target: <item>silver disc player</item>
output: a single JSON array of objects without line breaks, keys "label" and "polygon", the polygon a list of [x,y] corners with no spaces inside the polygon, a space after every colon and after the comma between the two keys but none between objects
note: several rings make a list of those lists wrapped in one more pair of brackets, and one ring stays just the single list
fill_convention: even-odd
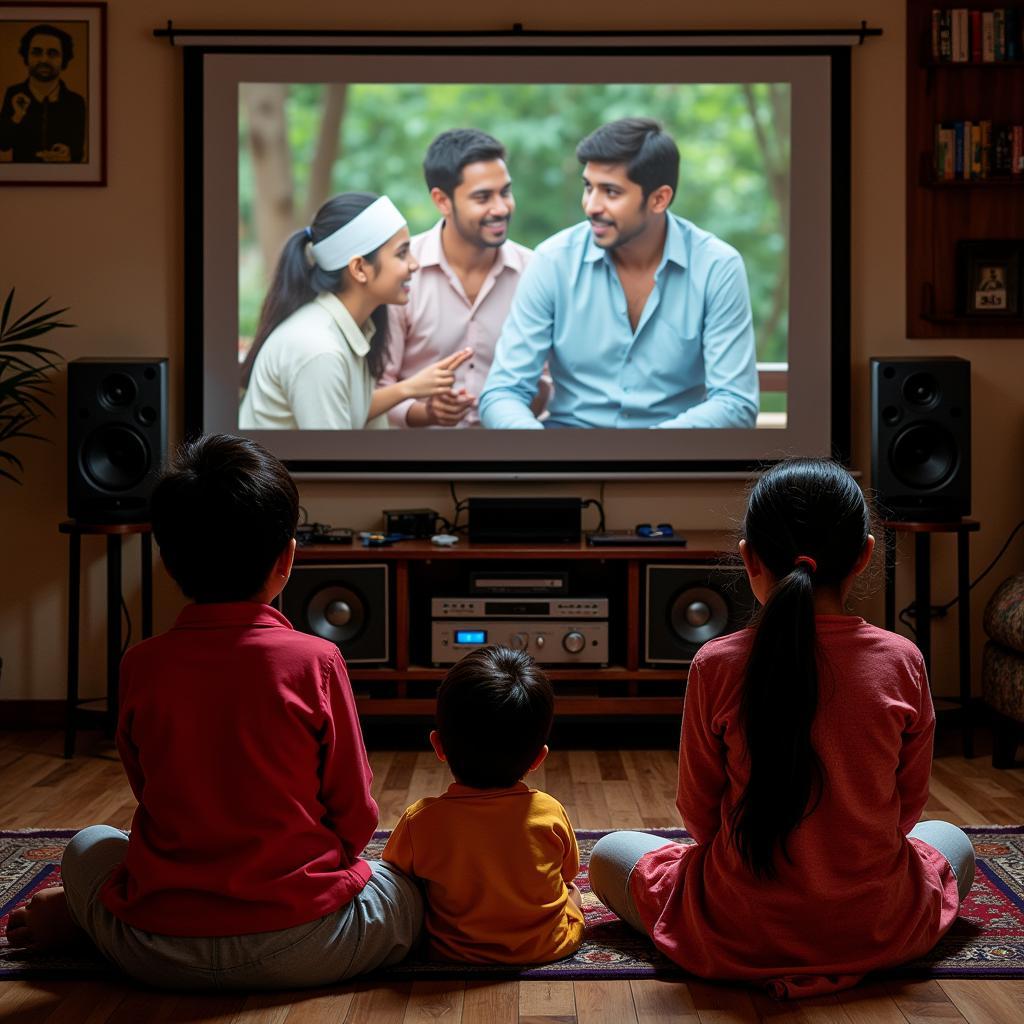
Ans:
[{"label": "silver disc player", "polygon": [[496,644],[526,651],[539,663],[548,665],[569,664],[607,665],[608,661],[608,600],[604,598],[560,598],[487,597],[483,598],[433,598],[431,604],[431,661],[437,665],[453,664],[465,654],[480,647]]}]

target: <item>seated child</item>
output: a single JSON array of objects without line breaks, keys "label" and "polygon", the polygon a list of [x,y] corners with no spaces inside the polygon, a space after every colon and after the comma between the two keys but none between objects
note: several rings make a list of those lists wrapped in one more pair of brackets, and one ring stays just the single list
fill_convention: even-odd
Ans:
[{"label": "seated child", "polygon": [[424,882],[426,898],[425,929],[433,957],[477,962],[545,963],[572,954],[582,942],[584,924],[579,890],[572,883],[580,868],[575,835],[563,808],[553,797],[528,787],[521,779],[545,760],[555,701],[549,681],[526,653],[493,646],[472,651],[449,671],[438,693],[435,729],[429,739],[439,759],[448,763],[455,780],[441,796],[421,799],[406,810],[386,846],[381,858]]},{"label": "seated child", "polygon": [[64,888],[47,889],[10,918],[8,936],[12,944],[38,947],[88,935],[103,954],[131,976],[155,985],[178,988],[277,988],[327,985],[402,959],[419,936],[423,904],[416,886],[392,867],[359,858],[378,822],[378,809],[370,794],[371,777],[346,667],[336,645],[299,632],[270,604],[287,583],[295,550],[299,495],[285,467],[256,442],[229,436],[209,436],[185,445],[152,496],[152,525],[164,564],[191,602],[168,632],[134,646],[122,660],[118,749],[138,804],[130,835],[101,824],[74,836],[61,862]]}]

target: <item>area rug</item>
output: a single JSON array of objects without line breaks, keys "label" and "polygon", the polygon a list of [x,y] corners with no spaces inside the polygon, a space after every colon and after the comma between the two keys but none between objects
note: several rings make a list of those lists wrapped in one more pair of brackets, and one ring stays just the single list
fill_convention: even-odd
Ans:
[{"label": "area rug", "polygon": [[[889,972],[887,976],[947,978],[1024,978],[1024,826],[1000,827],[966,828],[978,855],[975,885],[963,905],[957,922],[928,956]],[[586,923],[585,942],[574,956],[546,966],[502,967],[439,963],[414,959],[376,975],[380,980],[420,980],[452,977],[569,980],[629,979],[685,977],[682,971],[656,951],[647,939],[622,923],[590,893],[587,866],[593,845],[606,832],[576,830],[583,865],[577,883],[583,894]],[[60,857],[73,831],[67,830],[0,831],[0,934],[4,934],[9,914],[39,890],[60,883]],[[5,938],[0,938],[0,979],[93,977],[114,972],[99,956],[32,954],[9,948]],[[389,832],[377,832],[366,851],[367,858],[379,857]],[[691,842],[683,830],[647,830],[670,841]]]}]

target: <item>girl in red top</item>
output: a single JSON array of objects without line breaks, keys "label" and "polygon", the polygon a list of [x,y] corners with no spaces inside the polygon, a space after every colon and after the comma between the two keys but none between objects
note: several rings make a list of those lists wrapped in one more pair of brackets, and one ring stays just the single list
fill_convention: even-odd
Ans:
[{"label": "girl in red top", "polygon": [[661,951],[692,973],[708,978],[758,982],[787,997],[819,994],[853,985],[866,973],[926,954],[951,925],[974,878],[974,851],[962,830],[944,822],[918,822],[927,800],[935,717],[921,653],[911,642],[844,613],[844,601],[854,580],[868,565],[874,544],[864,497],[850,474],[832,461],[792,460],[769,469],[752,489],[739,548],[755,595],[763,606],[755,626],[705,644],[693,660],[687,687],[680,749],[677,806],[696,845],[670,844],[646,833],[620,832],[601,839],[593,851],[589,875],[594,893],[631,925],[648,933]]}]

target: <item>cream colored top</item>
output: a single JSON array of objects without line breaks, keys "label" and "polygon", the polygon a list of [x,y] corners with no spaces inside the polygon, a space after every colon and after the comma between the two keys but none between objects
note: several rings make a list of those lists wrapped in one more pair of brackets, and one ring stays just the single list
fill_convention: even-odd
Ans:
[{"label": "cream colored top", "polygon": [[239,428],[245,430],[276,429],[387,429],[388,419],[384,414],[367,422],[374,385],[366,360],[374,330],[372,321],[362,330],[336,295],[322,292],[315,300],[301,307],[273,330],[258,353],[239,414]]}]

